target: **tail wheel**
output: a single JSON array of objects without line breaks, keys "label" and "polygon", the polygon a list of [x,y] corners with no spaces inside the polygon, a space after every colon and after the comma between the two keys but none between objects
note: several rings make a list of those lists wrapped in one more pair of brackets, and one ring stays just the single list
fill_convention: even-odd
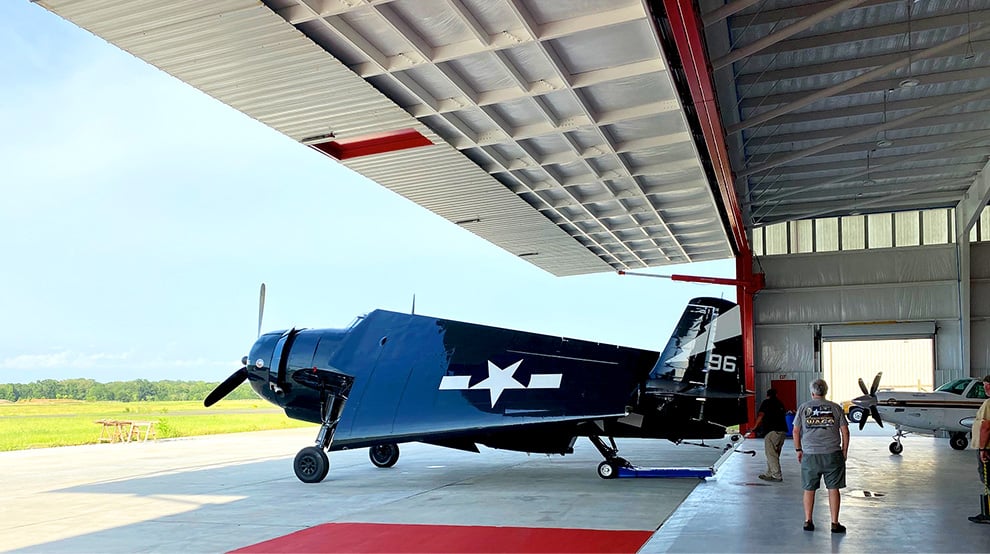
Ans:
[{"label": "tail wheel", "polygon": [[612,479],[616,477],[618,473],[618,469],[616,465],[612,462],[608,461],[604,461],[599,464],[598,469],[598,474],[601,478],[606,479]]},{"label": "tail wheel", "polygon": [[377,467],[382,468],[388,468],[394,466],[399,458],[399,448],[397,444],[393,443],[387,443],[370,447],[369,452],[370,461]]},{"label": "tail wheel", "polygon": [[317,483],[322,481],[328,473],[330,464],[327,454],[321,449],[314,446],[310,446],[302,449],[296,456],[293,464],[295,473],[298,479],[305,483]]}]

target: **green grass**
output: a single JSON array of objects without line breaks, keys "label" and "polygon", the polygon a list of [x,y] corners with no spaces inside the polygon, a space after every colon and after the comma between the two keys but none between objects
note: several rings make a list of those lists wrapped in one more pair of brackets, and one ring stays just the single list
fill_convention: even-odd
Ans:
[{"label": "green grass", "polygon": [[260,400],[224,400],[209,409],[204,408],[201,402],[92,402],[61,400],[34,400],[14,403],[0,403],[0,451],[98,443],[103,426],[95,422],[102,419],[155,422],[157,438],[168,438],[313,426],[313,424],[290,419],[279,409]]}]

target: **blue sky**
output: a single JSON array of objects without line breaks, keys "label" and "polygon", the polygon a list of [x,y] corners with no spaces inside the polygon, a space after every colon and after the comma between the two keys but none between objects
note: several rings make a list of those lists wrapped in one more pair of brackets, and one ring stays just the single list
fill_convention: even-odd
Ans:
[{"label": "blue sky", "polygon": [[[561,278],[550,275],[194,89],[26,0],[0,3],[0,79],[1,90],[0,207],[0,383],[82,377],[104,381],[139,378],[220,380],[236,369],[256,336],[258,287],[262,281],[269,287],[263,329],[345,326],[357,315],[379,308],[407,311],[416,294],[416,313],[651,349],[662,349],[686,301],[695,296],[735,297],[734,288],[603,274]],[[660,268],[653,272],[733,277],[732,260]]]}]

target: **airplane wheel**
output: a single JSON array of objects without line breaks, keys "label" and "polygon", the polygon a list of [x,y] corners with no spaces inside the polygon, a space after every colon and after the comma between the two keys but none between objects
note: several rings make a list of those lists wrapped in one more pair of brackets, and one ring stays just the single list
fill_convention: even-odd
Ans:
[{"label": "airplane wheel", "polygon": [[899,455],[903,451],[903,447],[900,443],[895,441],[895,442],[890,443],[889,448],[890,453],[895,455]]},{"label": "airplane wheel", "polygon": [[606,479],[612,479],[616,477],[618,472],[616,466],[609,461],[604,461],[599,464],[598,469],[598,474],[601,478]]},{"label": "airplane wheel", "polygon": [[399,448],[397,444],[393,443],[387,443],[370,447],[369,452],[370,461],[377,467],[382,468],[388,468],[394,466],[399,457]]},{"label": "airplane wheel", "polygon": [[296,475],[299,480],[305,483],[317,483],[323,480],[328,473],[330,464],[327,454],[321,449],[314,446],[310,446],[302,449],[297,454],[294,460],[294,470]]},{"label": "airplane wheel", "polygon": [[860,423],[864,416],[864,410],[857,408],[850,410],[848,416],[849,420],[854,423]]},{"label": "airplane wheel", "polygon": [[968,445],[968,440],[966,437],[965,433],[954,433],[950,435],[950,445],[953,449],[958,450],[965,450]]}]

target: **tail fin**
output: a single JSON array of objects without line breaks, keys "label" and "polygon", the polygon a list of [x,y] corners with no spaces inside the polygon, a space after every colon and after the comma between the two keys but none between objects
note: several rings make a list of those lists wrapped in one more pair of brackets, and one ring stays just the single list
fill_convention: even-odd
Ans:
[{"label": "tail fin", "polygon": [[659,360],[651,372],[650,381],[662,381],[673,382],[680,383],[676,392],[708,397],[738,397],[745,394],[745,381],[739,308],[735,303],[723,299],[703,297],[692,299],[685,309]]}]

